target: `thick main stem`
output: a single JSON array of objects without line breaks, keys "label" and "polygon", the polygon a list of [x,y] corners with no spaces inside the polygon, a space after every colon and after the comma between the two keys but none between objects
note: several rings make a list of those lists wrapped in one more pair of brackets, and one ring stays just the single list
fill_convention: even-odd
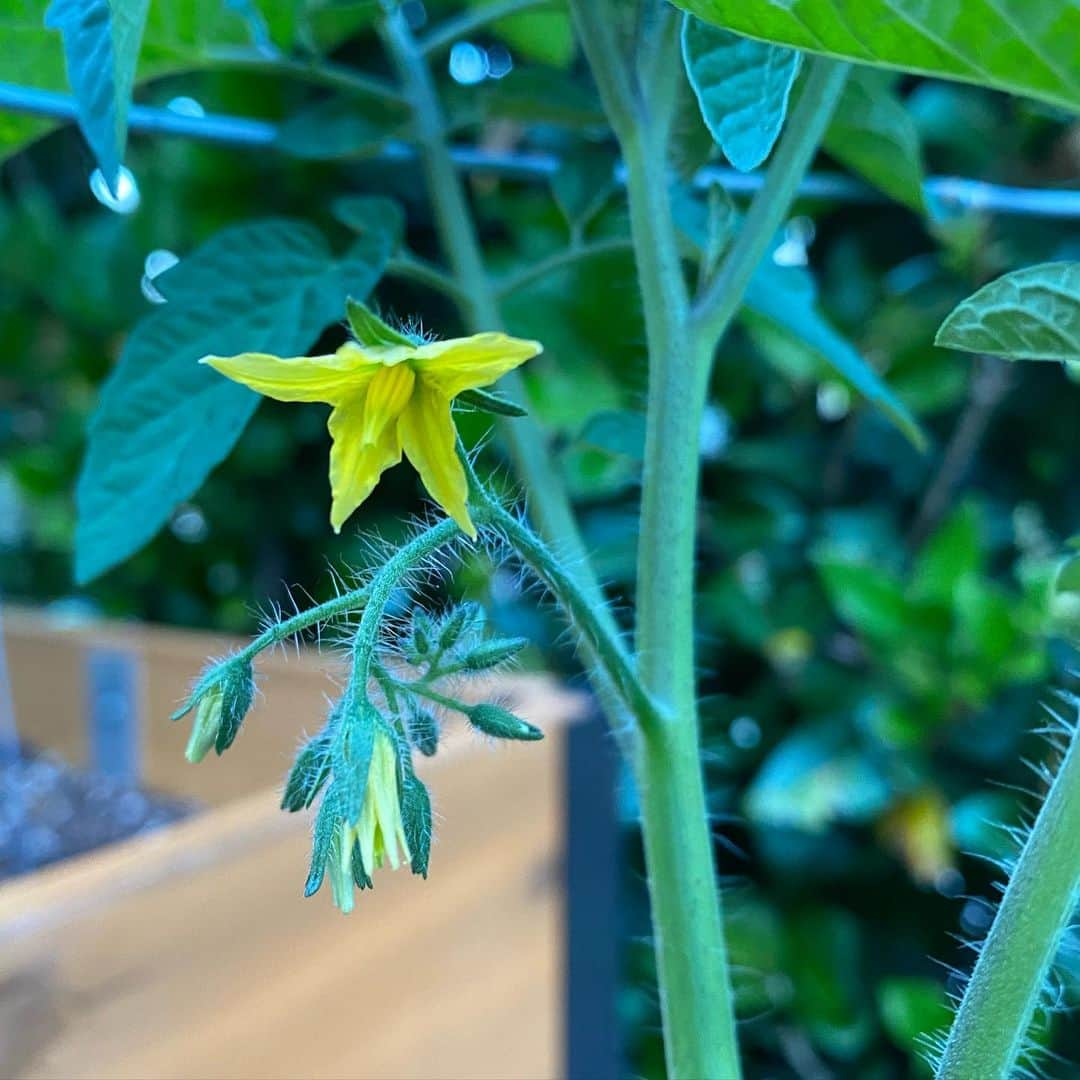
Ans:
[{"label": "thick main stem", "polygon": [[1080,736],[1074,726],[1068,749],[1018,860],[951,1029],[937,1074],[940,1080],[1006,1080],[1012,1074],[1025,1041],[1050,966],[1080,896],[1080,859],[1076,843],[1080,832]]},{"label": "thick main stem", "polygon": [[700,428],[710,350],[694,332],[670,208],[666,139],[668,119],[662,94],[647,103],[613,33],[613,12],[594,0],[573,0],[572,9],[599,91],[623,151],[633,240],[644,311],[649,358],[649,385],[636,599],[638,671],[645,689],[666,713],[664,722],[646,730],[634,763],[639,790],[668,1071],[671,1079],[732,1080],[740,1075],[731,993],[700,759],[694,662],[693,588]]}]

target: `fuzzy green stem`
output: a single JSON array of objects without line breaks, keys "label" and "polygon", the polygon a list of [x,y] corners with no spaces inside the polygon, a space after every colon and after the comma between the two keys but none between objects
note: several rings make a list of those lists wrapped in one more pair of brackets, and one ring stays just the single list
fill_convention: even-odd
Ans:
[{"label": "fuzzy green stem", "polygon": [[1047,974],[1080,897],[1080,857],[1076,841],[1080,833],[1080,739],[1074,726],[1066,754],[1022,850],[956,1016],[938,1067],[938,1080],[1007,1080],[1013,1073],[1042,992]]},{"label": "fuzzy green stem", "polygon": [[399,549],[380,569],[371,581],[369,597],[354,638],[351,686],[355,692],[366,692],[372,659],[378,642],[385,608],[394,590],[418,563],[461,535],[460,527],[451,519],[445,519],[415,537]]},{"label": "fuzzy green stem", "polygon": [[694,333],[670,205],[667,167],[668,95],[653,100],[637,88],[613,34],[614,12],[594,0],[574,0],[571,5],[594,77],[624,155],[632,232],[644,311],[649,358],[649,383],[637,587],[637,668],[646,692],[665,709],[666,721],[647,730],[634,764],[639,790],[668,1072],[672,1080],[732,1080],[740,1075],[733,1007],[700,758],[694,662],[693,579],[698,471],[698,441],[710,352]]},{"label": "fuzzy green stem", "polygon": [[611,634],[590,600],[571,575],[535,532],[517,517],[505,509],[476,482],[474,477],[474,492],[479,504],[476,511],[477,521],[497,529],[526,564],[551,591],[573,628],[580,633],[644,730],[655,728],[664,721],[655,703],[645,691],[636,673],[633,662],[620,636]]},{"label": "fuzzy green stem", "polygon": [[250,661],[266,649],[291,638],[312,626],[325,622],[347,612],[354,611],[365,606],[370,595],[370,583],[342,594],[334,599],[308,609],[280,622],[276,622],[236,654],[232,659]]},{"label": "fuzzy green stem", "polygon": [[[463,318],[474,332],[501,329],[503,322],[496,297],[484,264],[470,206],[446,141],[442,112],[431,72],[400,10],[389,10],[379,27],[384,43],[413,107],[414,129],[443,248],[466,301],[462,309]],[[570,567],[578,584],[611,634],[619,633],[593,569],[561,479],[554,466],[543,429],[529,417],[499,422],[499,431],[512,456],[517,472],[530,495],[530,510],[542,534]],[[622,727],[616,692],[601,680],[593,683],[616,729]],[[524,405],[528,400],[520,374],[511,372],[502,378],[500,385],[514,401]]]}]

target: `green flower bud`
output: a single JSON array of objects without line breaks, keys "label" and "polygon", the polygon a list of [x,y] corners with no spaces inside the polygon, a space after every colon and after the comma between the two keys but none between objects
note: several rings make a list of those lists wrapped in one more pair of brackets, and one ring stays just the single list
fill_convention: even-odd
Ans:
[{"label": "green flower bud", "polygon": [[432,713],[416,705],[412,711],[409,722],[409,735],[412,743],[424,756],[431,757],[437,752],[439,735],[438,724]]},{"label": "green flower bud", "polygon": [[418,608],[413,612],[411,635],[405,650],[407,660],[414,665],[420,663],[431,655],[434,628],[430,619],[424,611]]},{"label": "green flower bud", "polygon": [[544,735],[540,729],[516,716],[507,710],[497,705],[485,703],[469,707],[466,714],[469,721],[475,728],[495,738],[531,741],[542,739]]},{"label": "green flower bud", "polygon": [[479,628],[483,622],[483,612],[479,605],[470,602],[457,605],[443,621],[440,631],[439,642],[440,649],[447,650],[453,647],[463,635]]},{"label": "green flower bud", "polygon": [[499,639],[483,642],[461,657],[462,667],[467,671],[476,672],[483,671],[504,663],[511,659],[529,643],[527,638],[513,638],[509,639]]},{"label": "green flower bud", "polygon": [[188,703],[171,718],[178,719],[194,708],[195,717],[185,753],[186,759],[193,763],[201,761],[212,747],[220,755],[232,744],[251,705],[254,695],[254,677],[250,661],[232,659],[214,666],[200,681]]}]

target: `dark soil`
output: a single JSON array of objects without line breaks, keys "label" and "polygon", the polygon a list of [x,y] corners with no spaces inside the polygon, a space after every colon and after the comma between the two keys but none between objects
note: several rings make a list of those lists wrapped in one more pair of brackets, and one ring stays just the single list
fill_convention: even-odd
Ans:
[{"label": "dark soil", "polygon": [[60,860],[180,820],[198,809],[194,802],[158,794],[96,772],[74,768],[57,758],[24,746],[18,751],[0,754],[0,880],[28,872]]}]

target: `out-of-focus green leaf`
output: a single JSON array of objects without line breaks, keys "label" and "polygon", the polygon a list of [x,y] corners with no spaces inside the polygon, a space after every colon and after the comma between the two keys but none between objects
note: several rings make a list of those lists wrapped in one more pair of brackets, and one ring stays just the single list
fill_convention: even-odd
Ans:
[{"label": "out-of-focus green leaf", "polygon": [[876,816],[887,803],[891,793],[890,785],[868,757],[856,748],[844,745],[844,736],[841,728],[820,726],[793,734],[772,751],[759,771],[746,795],[745,812],[751,821],[760,826],[794,828],[813,833],[822,833],[833,823],[866,821]]},{"label": "out-of-focus green leaf", "polygon": [[936,343],[941,346],[978,353],[995,355],[1014,360],[1075,360],[1080,358],[1080,262],[1053,262],[1029,267],[1006,275],[984,286],[954,309],[937,332]]},{"label": "out-of-focus green leaf", "polygon": [[552,192],[574,235],[578,235],[601,209],[615,189],[614,159],[610,152],[602,148],[585,146],[564,156],[560,169],[551,180]]},{"label": "out-of-focus green leaf", "polygon": [[92,423],[77,495],[76,578],[84,583],[128,556],[154,535],[180,501],[192,494],[233,446],[258,403],[259,396],[197,362],[203,355],[254,352],[296,355],[308,348],[325,326],[343,314],[347,295],[366,296],[380,275],[389,252],[362,236],[342,259],[333,257],[320,233],[304,223],[276,220],[227,228],[154,282],[168,302],[137,325],[104,389]]},{"label": "out-of-focus green leaf", "polygon": [[53,0],[45,15],[46,26],[60,31],[63,37],[67,74],[77,102],[80,126],[97,159],[106,182],[114,194],[127,140],[127,119],[139,50],[150,0]]},{"label": "out-of-focus green leaf", "polygon": [[830,601],[840,616],[856,628],[879,640],[899,640],[910,628],[909,610],[901,582],[882,568],[869,563],[849,560],[842,555],[827,550],[816,553],[815,562]]},{"label": "out-of-focus green leaf", "polygon": [[779,134],[786,114],[789,96],[800,66],[801,55],[793,50],[766,44],[728,32],[688,15],[684,19],[682,33],[683,58],[688,79],[697,97],[702,116],[713,137],[733,166],[742,171],[753,170],[767,158]]},{"label": "out-of-focus green leaf", "polygon": [[644,455],[645,433],[645,417],[643,413],[624,411],[604,411],[596,414],[589,419],[580,436],[580,441],[617,455],[640,461]]},{"label": "out-of-focus green leaf", "polygon": [[1080,108],[1080,67],[1076,62],[1077,43],[1080,39],[1080,6],[1055,0],[965,0],[961,3],[928,3],[923,0],[791,0],[749,3],[744,0],[678,0],[679,5],[707,22],[754,38],[860,63],[977,83],[1013,93],[1030,95],[1074,110]]},{"label": "out-of-focus green leaf", "polygon": [[1059,593],[1080,593],[1080,555],[1074,555],[1065,561],[1059,569],[1055,582],[1055,591]]},{"label": "out-of-focus green leaf", "polygon": [[882,73],[856,69],[848,79],[822,143],[829,154],[893,198],[918,212],[925,211],[923,186],[924,172],[920,142],[914,123],[892,88],[890,79]]},{"label": "out-of-focus green leaf", "polygon": [[[276,48],[287,54],[292,48],[298,31],[298,0],[263,0],[232,4],[217,0],[155,0],[149,5],[134,75],[135,84],[179,72],[223,64],[228,50]],[[13,43],[0,50],[0,80],[51,90],[67,90],[63,48],[59,36],[45,27],[37,3],[0,6],[0,40]],[[0,162],[27,142],[56,126],[55,121],[0,114]],[[340,14],[321,41],[328,48],[352,32],[365,16],[353,6],[342,5]]]},{"label": "out-of-focus green leaf", "polygon": [[756,270],[743,301],[749,311],[803,342],[817,355],[846,379],[864,396],[887,415],[918,449],[925,445],[925,437],[916,420],[869,363],[825,319],[816,308],[816,292],[811,274],[799,267],[780,267],[767,257]]},{"label": "out-of-focus green leaf", "polygon": [[606,129],[606,117],[595,94],[565,74],[537,67],[525,67],[513,71],[503,79],[486,82],[478,87],[471,87],[459,98],[489,118],[504,118],[526,123],[539,123],[574,129],[599,131]]},{"label": "out-of-focus green leaf", "polygon": [[881,981],[877,995],[878,1009],[882,1024],[892,1041],[910,1056],[923,1075],[930,1075],[932,1069],[924,1062],[923,1055],[927,1047],[926,1038],[949,1027],[953,1014],[945,989],[941,984],[931,979],[919,977],[895,977]]},{"label": "out-of-focus green leaf", "polygon": [[301,110],[286,119],[278,129],[277,144],[279,148],[300,158],[317,160],[376,155],[386,140],[399,133],[408,117],[407,108],[368,98],[346,97],[329,99]]},{"label": "out-of-focus green leaf", "polygon": [[843,1059],[853,1058],[866,1044],[873,1034],[873,1023],[859,978],[861,946],[857,924],[849,913],[837,908],[799,910],[792,919],[788,939],[788,954],[786,970],[790,972],[795,989],[793,1007],[817,1044],[828,1053]]},{"label": "out-of-focus green leaf", "polygon": [[985,560],[980,513],[973,504],[967,503],[956,510],[927,541],[914,563],[911,587],[913,598],[950,602],[961,581],[982,571]]},{"label": "out-of-focus green leaf", "polygon": [[[551,9],[549,10],[524,11],[500,19],[491,24],[491,31],[506,43],[513,51],[526,60],[560,68],[568,67],[576,54],[576,40],[568,11]],[[484,4],[492,0],[482,0]]]}]

